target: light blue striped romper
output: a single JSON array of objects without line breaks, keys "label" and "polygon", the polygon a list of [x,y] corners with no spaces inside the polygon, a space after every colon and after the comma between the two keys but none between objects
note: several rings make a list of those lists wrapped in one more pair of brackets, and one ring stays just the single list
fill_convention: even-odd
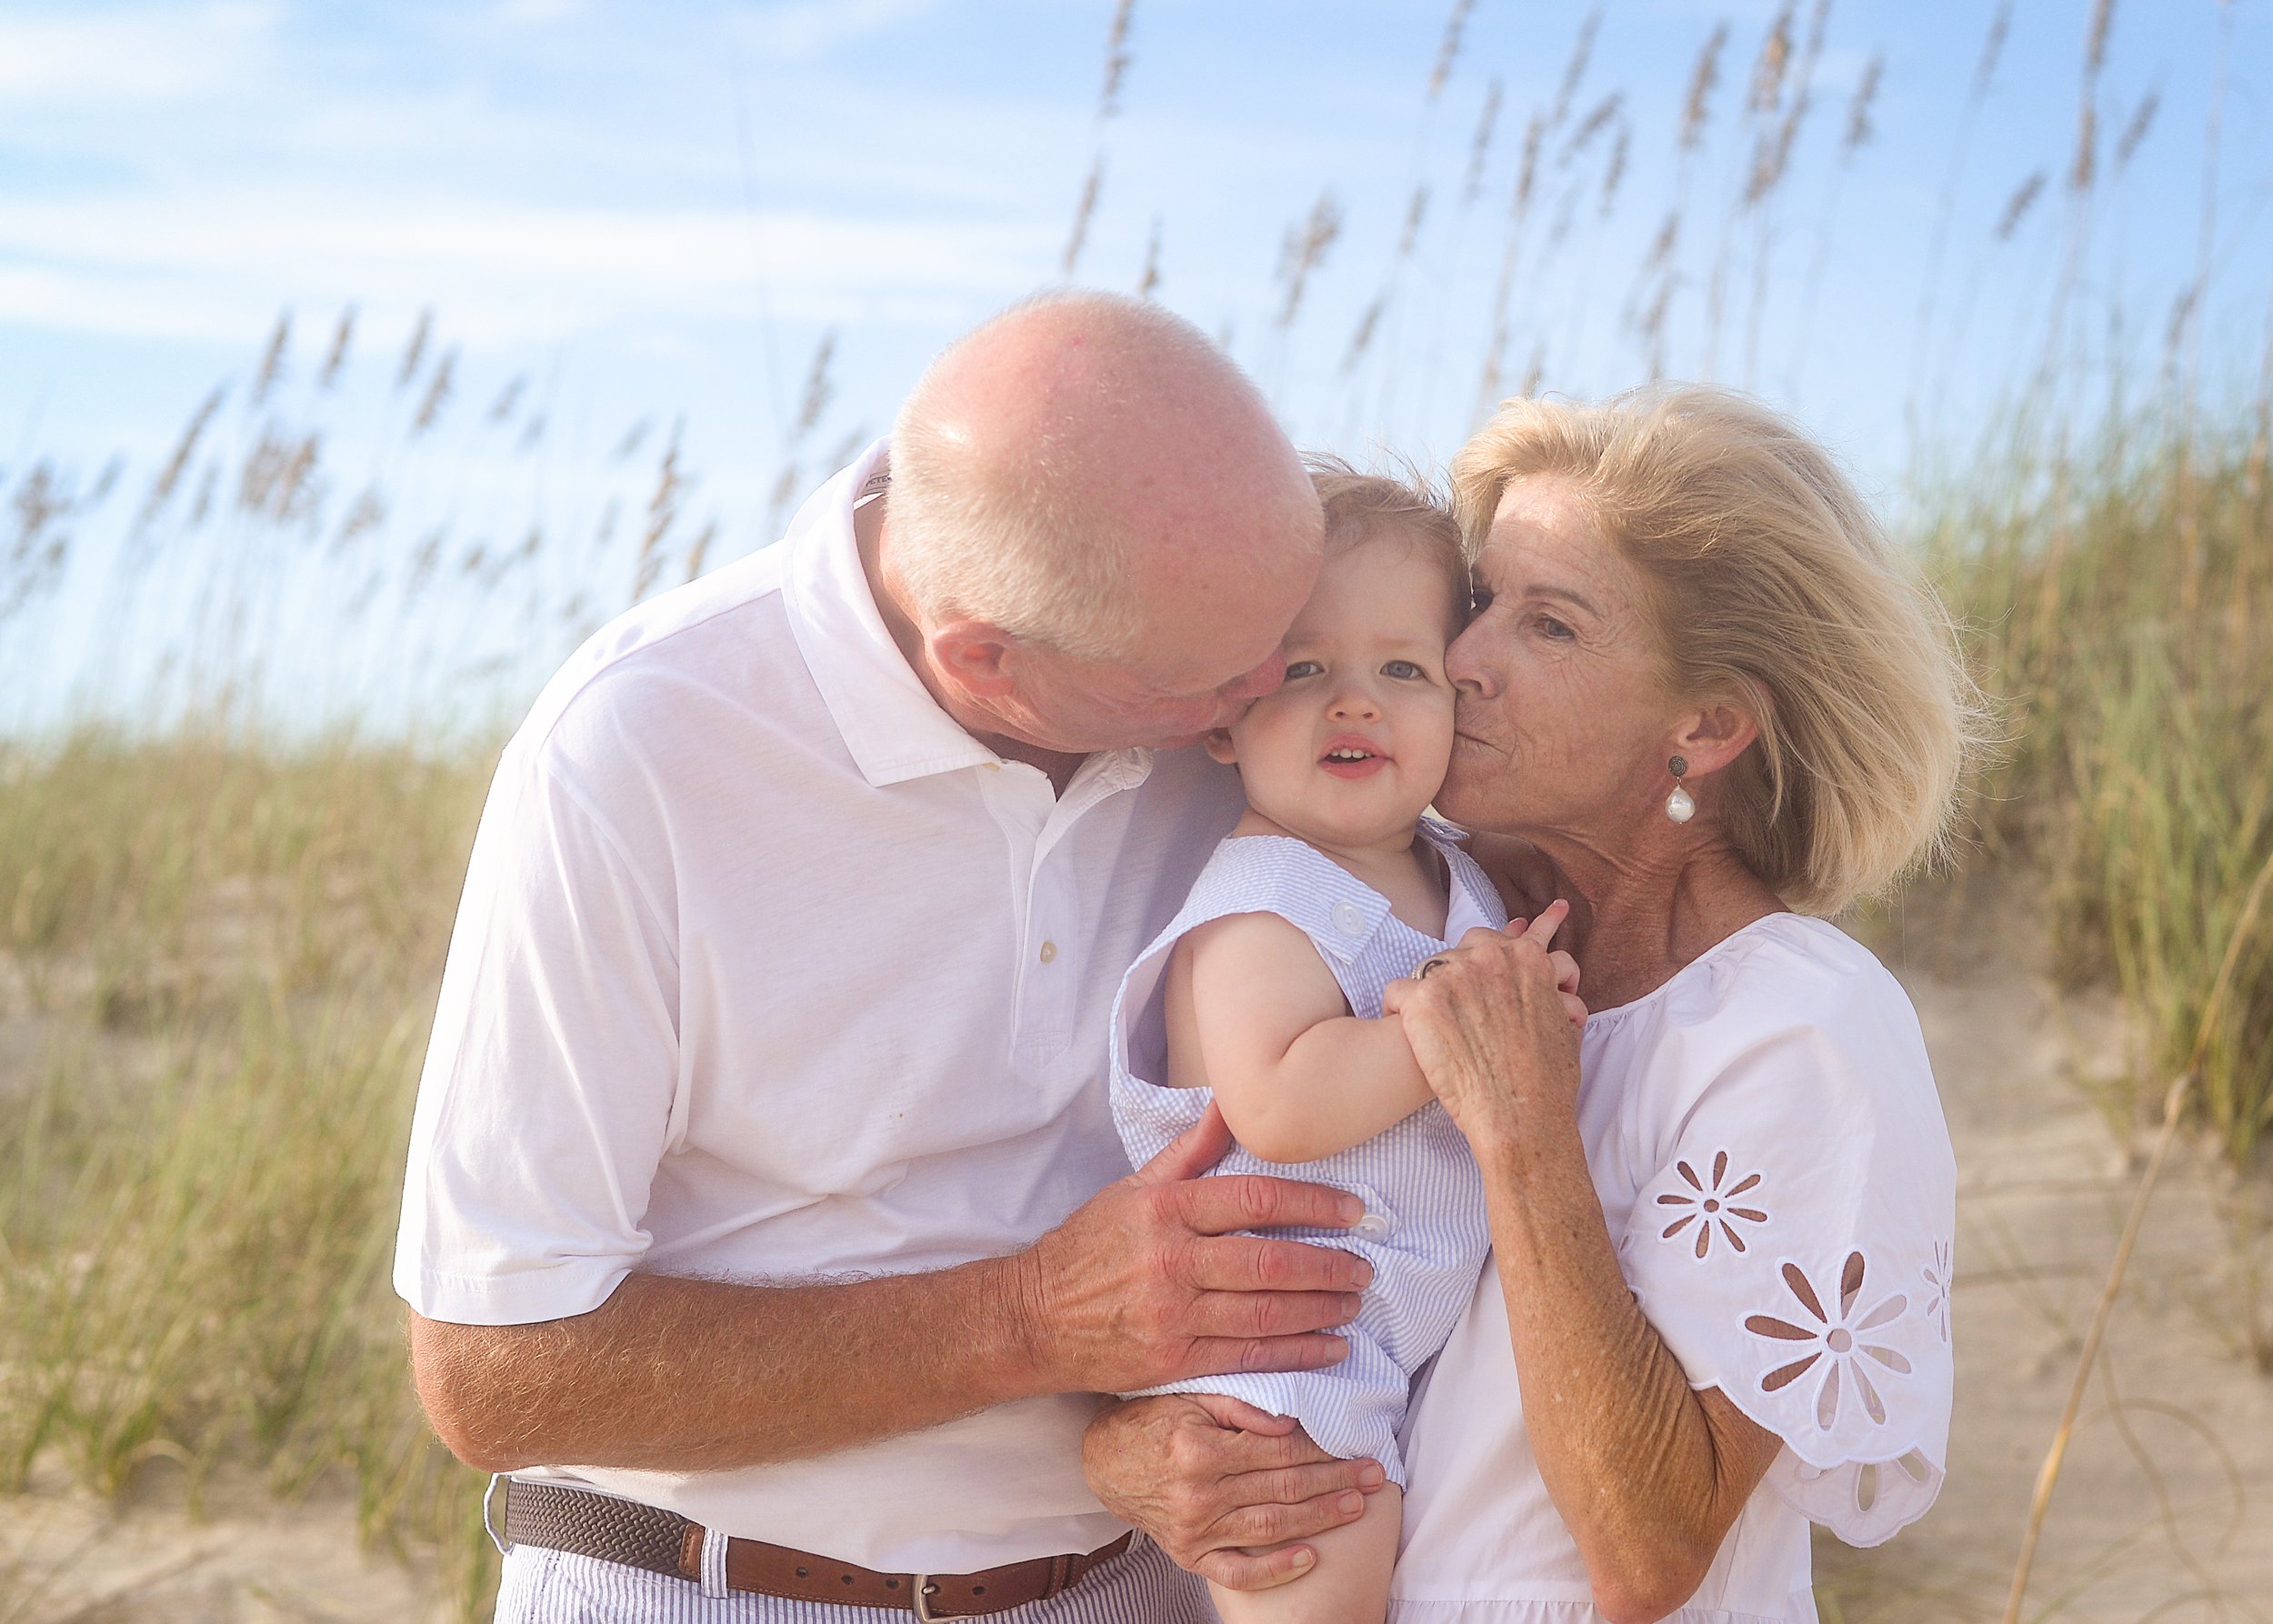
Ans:
[{"label": "light blue striped romper", "polygon": [[[1342,1363],[1320,1371],[1208,1376],[1147,1390],[1221,1393],[1299,1421],[1315,1443],[1341,1459],[1373,1457],[1401,1487],[1406,1476],[1396,1441],[1414,1371],[1443,1345],[1473,1293],[1488,1245],[1482,1178],[1462,1135],[1434,1101],[1372,1139],[1327,1158],[1298,1164],[1270,1164],[1235,1146],[1215,1174],[1259,1173],[1330,1184],[1360,1195],[1368,1214],[1353,1230],[1281,1229],[1272,1235],[1331,1244],[1365,1256],[1376,1269]],[[1185,934],[1220,917],[1274,912],[1304,930],[1332,971],[1356,1017],[1380,1017],[1384,987],[1447,945],[1398,921],[1387,899],[1304,841],[1276,836],[1228,837],[1218,846],[1177,916],[1136,961],[1124,980],[1113,1010],[1111,1091],[1116,1124],[1132,1159],[1139,1167],[1203,1116],[1213,1092],[1154,1083],[1167,1075],[1166,1027],[1159,991],[1173,947]],[[1451,827],[1424,818],[1419,835],[1445,857],[1451,879],[1447,936],[1453,943],[1472,927],[1500,928],[1507,918],[1490,881],[1457,844]]]}]

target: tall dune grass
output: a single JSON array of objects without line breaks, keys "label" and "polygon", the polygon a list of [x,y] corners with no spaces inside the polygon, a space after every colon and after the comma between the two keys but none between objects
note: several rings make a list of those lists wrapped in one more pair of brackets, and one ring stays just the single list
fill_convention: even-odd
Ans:
[{"label": "tall dune grass", "polygon": [[458,878],[488,764],[479,754],[434,760],[346,740],[298,751],[194,734],[135,743],[88,731],[48,747],[0,747],[0,968],[11,976],[0,1018],[36,1039],[35,1060],[0,1070],[0,1493],[19,1490],[43,1453],[97,1492],[115,1493],[158,1461],[185,1474],[193,1498],[217,1466],[250,1466],[287,1496],[331,1476],[353,1488],[365,1536],[431,1564],[468,1614],[486,1598],[492,1560],[474,1509],[480,1485],[432,1439],[406,1382],[400,1312],[385,1282],[413,1088]]},{"label": "tall dune grass", "polygon": [[2006,445],[1945,496],[1924,539],[1950,597],[1975,625],[1983,664],[2009,705],[2013,747],[1978,806],[1983,860],[2035,868],[2044,875],[2059,973],[2071,982],[2108,977],[2121,986],[2139,1020],[2148,1064],[2124,1105],[2144,1114],[2192,1063],[2207,1002],[2227,954],[2237,954],[2228,988],[2204,1044],[2195,1095],[2203,1125],[2237,1165],[2253,1164],[2273,1122],[2273,932],[2259,925],[2237,942],[2248,892],[2273,856],[2273,497],[2267,489],[2266,402],[2217,424],[2165,412],[2109,425],[2075,458],[2050,461]]}]

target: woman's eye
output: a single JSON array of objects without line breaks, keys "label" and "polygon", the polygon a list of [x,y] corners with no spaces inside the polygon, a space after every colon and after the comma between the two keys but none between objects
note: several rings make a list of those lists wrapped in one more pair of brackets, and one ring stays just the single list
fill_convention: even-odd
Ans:
[{"label": "woman's eye", "polygon": [[1550,616],[1542,615],[1538,618],[1538,626],[1544,635],[1554,640],[1569,640],[1575,637],[1575,631],[1566,624]]},{"label": "woman's eye", "polygon": [[1295,660],[1288,662],[1286,667],[1284,680],[1291,682],[1301,678],[1318,675],[1323,669],[1322,664],[1314,660]]},{"label": "woman's eye", "polygon": [[1427,679],[1427,673],[1415,662],[1398,659],[1387,662],[1382,668],[1383,675],[1400,679]]}]

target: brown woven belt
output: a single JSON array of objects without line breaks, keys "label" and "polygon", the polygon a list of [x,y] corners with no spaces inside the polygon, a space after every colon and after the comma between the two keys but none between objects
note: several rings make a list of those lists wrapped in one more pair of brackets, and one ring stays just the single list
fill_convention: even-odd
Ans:
[{"label": "brown woven belt", "polygon": [[[1039,1558],[966,1574],[890,1574],[738,1537],[726,1541],[724,1580],[729,1589],[815,1602],[907,1610],[922,1620],[981,1617],[1056,1596],[1129,1548],[1133,1536],[1127,1535],[1093,1552]],[[672,1511],[568,1486],[507,1479],[504,1529],[506,1542],[560,1550],[700,1582],[706,1531],[702,1526]]]}]

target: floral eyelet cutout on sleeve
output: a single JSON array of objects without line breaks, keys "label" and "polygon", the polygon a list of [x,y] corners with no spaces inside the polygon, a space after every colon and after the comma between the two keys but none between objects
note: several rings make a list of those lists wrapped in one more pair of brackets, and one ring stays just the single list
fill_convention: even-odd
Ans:
[{"label": "floral eyelet cutout on sleeve", "polygon": [[1789,1504],[1853,1544],[1879,1544],[1929,1507],[1942,1481],[1953,1382],[1950,1312],[1956,1170],[1916,1018],[1899,987],[1868,953],[1827,926],[1813,926],[1826,939],[1824,955],[1794,956],[1780,970],[1749,956],[1740,993],[1683,1027],[1678,1066],[1656,1079],[1683,1095],[1677,1118],[1660,1122],[1623,1236],[1619,1259],[1643,1308],[1697,1388],[1714,1388],[1786,1444],[1767,1480]]},{"label": "floral eyelet cutout on sleeve", "polygon": [[1656,1198],[1658,1205],[1679,1212],[1661,1233],[1661,1238],[1669,1239],[1694,1226],[1694,1254],[1700,1261],[1708,1258],[1717,1232],[1724,1244],[1739,1251],[1747,1249],[1740,1227],[1765,1224],[1768,1216],[1757,1206],[1739,1203],[1762,1183],[1762,1175],[1755,1171],[1732,1183],[1728,1179],[1729,1158],[1726,1150],[1717,1153],[1711,1165],[1710,1185],[1704,1182],[1686,1159],[1675,1165],[1687,1188],[1667,1191]]}]

